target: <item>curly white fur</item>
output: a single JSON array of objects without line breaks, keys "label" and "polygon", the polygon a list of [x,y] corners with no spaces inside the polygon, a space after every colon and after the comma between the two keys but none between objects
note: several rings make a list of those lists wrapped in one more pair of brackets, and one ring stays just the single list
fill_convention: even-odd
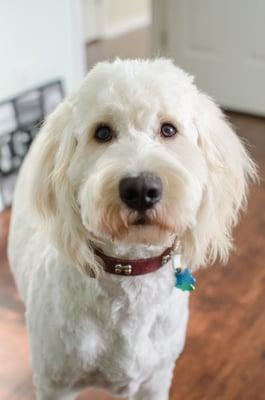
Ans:
[{"label": "curly white fur", "polygon": [[[153,61],[129,60],[98,64],[87,76],[78,91],[70,96],[49,116],[26,159],[19,176],[14,202],[9,247],[10,263],[27,310],[26,317],[30,340],[35,382],[38,400],[73,399],[78,391],[88,385],[102,387],[133,400],[167,400],[175,360],[183,349],[188,315],[188,295],[174,288],[174,273],[170,262],[156,272],[136,277],[118,277],[107,274],[102,269],[100,260],[94,256],[93,245],[97,244],[109,255],[131,258],[155,256],[172,244],[177,235],[181,240],[183,253],[178,263],[194,268],[212,262],[219,256],[225,262],[231,248],[231,229],[237,222],[240,209],[245,206],[248,182],[255,177],[255,166],[244,147],[215,103],[196,88],[191,77],[168,60],[158,59]],[[119,198],[118,184],[123,176],[136,176],[144,170],[159,175],[163,184],[163,197],[156,207],[148,211],[149,226],[135,225],[136,212],[128,210]],[[116,135],[109,143],[96,143],[93,134],[98,123],[109,123]],[[162,122],[171,122],[179,129],[176,137],[165,139],[159,133]]]}]

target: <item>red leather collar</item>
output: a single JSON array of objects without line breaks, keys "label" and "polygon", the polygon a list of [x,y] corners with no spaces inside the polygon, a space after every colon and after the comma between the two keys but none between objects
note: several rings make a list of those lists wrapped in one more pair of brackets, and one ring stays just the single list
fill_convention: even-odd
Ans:
[{"label": "red leather collar", "polygon": [[126,276],[134,276],[141,275],[156,271],[164,265],[170,258],[171,248],[167,248],[161,255],[152,258],[131,260],[129,259],[120,259],[108,256],[97,249],[95,250],[95,254],[102,259],[104,264],[103,266],[105,271],[112,274]]}]

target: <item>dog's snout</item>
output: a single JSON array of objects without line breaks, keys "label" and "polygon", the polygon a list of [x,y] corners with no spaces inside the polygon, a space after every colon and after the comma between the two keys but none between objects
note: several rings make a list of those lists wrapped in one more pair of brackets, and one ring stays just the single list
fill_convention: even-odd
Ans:
[{"label": "dog's snout", "polygon": [[162,196],[162,182],[160,178],[152,174],[143,174],[136,177],[129,177],[123,178],[120,182],[119,187],[120,197],[123,202],[131,209],[141,212],[153,207],[157,203],[159,202]]}]

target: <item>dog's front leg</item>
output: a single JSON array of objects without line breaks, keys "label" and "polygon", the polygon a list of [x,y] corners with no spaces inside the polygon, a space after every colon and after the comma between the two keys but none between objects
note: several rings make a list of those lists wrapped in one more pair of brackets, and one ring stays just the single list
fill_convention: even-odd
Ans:
[{"label": "dog's front leg", "polygon": [[77,397],[78,393],[68,392],[70,391],[59,390],[45,386],[41,385],[37,385],[36,392],[36,399],[39,400],[75,400]]},{"label": "dog's front leg", "polygon": [[157,371],[151,376],[152,377],[143,383],[142,383],[137,393],[128,399],[131,400],[169,400],[169,392],[172,378],[173,374],[174,364],[169,368],[159,370],[161,371]]}]

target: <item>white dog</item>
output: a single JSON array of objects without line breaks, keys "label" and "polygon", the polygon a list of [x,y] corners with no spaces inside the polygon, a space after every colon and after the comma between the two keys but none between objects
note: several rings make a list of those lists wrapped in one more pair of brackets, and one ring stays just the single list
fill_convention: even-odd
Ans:
[{"label": "white dog", "polygon": [[[20,292],[26,307],[26,318],[30,341],[34,379],[38,400],[74,399],[79,391],[86,386],[105,388],[115,395],[135,400],[167,400],[175,361],[183,349],[188,315],[188,292],[174,288],[175,276],[173,265],[180,267],[188,266],[193,270],[218,258],[225,262],[231,248],[231,229],[237,222],[240,209],[245,205],[248,182],[255,177],[255,167],[246,150],[225,119],[221,111],[211,99],[197,90],[191,77],[167,60],[159,59],[152,61],[129,60],[98,64],[88,75],[77,92],[70,96],[49,116],[24,163],[18,181],[14,202],[9,247],[10,262]],[[179,241],[182,249],[181,256],[174,257]]]}]

